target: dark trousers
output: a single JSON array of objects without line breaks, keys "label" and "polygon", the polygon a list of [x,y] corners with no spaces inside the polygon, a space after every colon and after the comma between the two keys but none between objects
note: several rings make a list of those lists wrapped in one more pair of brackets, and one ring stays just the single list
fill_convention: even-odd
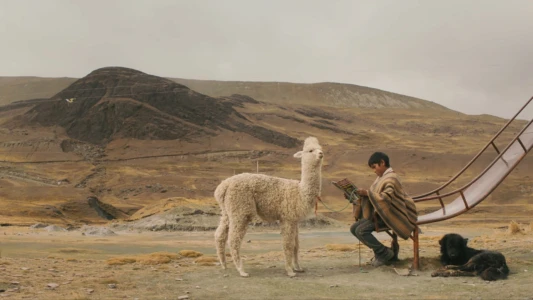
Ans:
[{"label": "dark trousers", "polygon": [[350,227],[350,232],[364,244],[373,250],[375,255],[379,256],[385,253],[387,249],[387,247],[377,240],[372,233],[375,229],[374,223],[367,219],[361,218]]}]

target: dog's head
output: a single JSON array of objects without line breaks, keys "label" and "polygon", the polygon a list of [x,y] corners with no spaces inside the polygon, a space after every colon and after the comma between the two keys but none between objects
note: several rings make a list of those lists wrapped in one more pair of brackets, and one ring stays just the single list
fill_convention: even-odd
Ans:
[{"label": "dog's head", "polygon": [[446,255],[452,259],[456,258],[462,255],[467,246],[468,239],[461,236],[460,234],[451,233],[443,236],[439,243],[441,247],[441,254]]}]

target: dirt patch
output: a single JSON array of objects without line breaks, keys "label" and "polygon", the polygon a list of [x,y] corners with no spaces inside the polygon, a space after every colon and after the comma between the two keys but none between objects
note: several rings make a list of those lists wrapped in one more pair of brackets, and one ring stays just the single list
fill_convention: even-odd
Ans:
[{"label": "dirt patch", "polygon": [[[228,270],[223,270],[214,257],[213,232],[148,233],[140,234],[123,232],[106,240],[86,238],[80,240],[79,232],[56,233],[51,243],[50,237],[41,233],[29,234],[28,228],[0,227],[0,234],[4,236],[0,261],[0,289],[4,289],[8,299],[64,299],[103,298],[107,299],[128,298],[152,299],[171,298],[186,295],[191,299],[229,298],[234,299],[388,299],[500,299],[503,291],[512,299],[529,299],[533,267],[531,256],[533,249],[533,237],[530,233],[515,235],[507,234],[507,228],[492,229],[476,224],[463,224],[463,227],[436,226],[424,227],[421,237],[421,270],[406,273],[412,262],[412,242],[400,240],[400,261],[393,265],[376,268],[367,265],[373,254],[364,246],[360,248],[355,239],[347,230],[340,232],[300,231],[300,261],[305,271],[292,278],[286,277],[279,231],[250,232],[248,238],[251,243],[244,243],[242,251],[245,269],[251,277],[241,278],[228,255]],[[476,248],[486,248],[500,251],[506,256],[511,272],[508,279],[489,283],[477,277],[447,278],[433,278],[430,273],[439,267],[438,240],[443,233],[457,232],[469,237]],[[50,252],[51,244],[72,245],[55,251]],[[173,251],[149,251],[162,245]],[[92,253],[80,250],[88,248],[100,250]],[[53,283],[58,285],[52,290],[46,286]],[[380,237],[385,242],[391,241],[389,236]],[[30,242],[39,243],[28,248]]]},{"label": "dirt patch", "polygon": [[129,217],[127,214],[111,205],[104,203],[97,198],[92,196],[82,200],[77,200],[69,201],[60,205],[59,208],[63,215],[74,220],[78,219],[81,220],[90,220],[91,222],[100,223],[116,219],[125,219]]}]

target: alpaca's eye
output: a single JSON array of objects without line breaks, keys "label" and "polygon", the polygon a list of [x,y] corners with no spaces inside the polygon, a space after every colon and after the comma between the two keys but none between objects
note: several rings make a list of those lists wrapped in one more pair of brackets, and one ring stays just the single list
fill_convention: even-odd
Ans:
[{"label": "alpaca's eye", "polygon": [[313,150],[309,150],[309,152],[313,152]]}]

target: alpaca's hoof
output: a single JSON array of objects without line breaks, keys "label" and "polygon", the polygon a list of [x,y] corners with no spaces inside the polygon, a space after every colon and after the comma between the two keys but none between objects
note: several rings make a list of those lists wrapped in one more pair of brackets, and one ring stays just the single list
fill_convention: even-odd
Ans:
[{"label": "alpaca's hoof", "polygon": [[303,273],[305,272],[305,270],[301,268],[297,268],[299,269],[294,269],[294,272]]},{"label": "alpaca's hoof", "polygon": [[296,273],[292,272],[288,272],[287,275],[292,278],[293,277],[297,276],[296,275]]},{"label": "alpaca's hoof", "polygon": [[249,277],[249,274],[245,272],[240,272],[240,276],[243,277]]},{"label": "alpaca's hoof", "polygon": [[221,265],[221,268],[224,270],[228,269],[227,268],[227,266],[225,265]]}]

